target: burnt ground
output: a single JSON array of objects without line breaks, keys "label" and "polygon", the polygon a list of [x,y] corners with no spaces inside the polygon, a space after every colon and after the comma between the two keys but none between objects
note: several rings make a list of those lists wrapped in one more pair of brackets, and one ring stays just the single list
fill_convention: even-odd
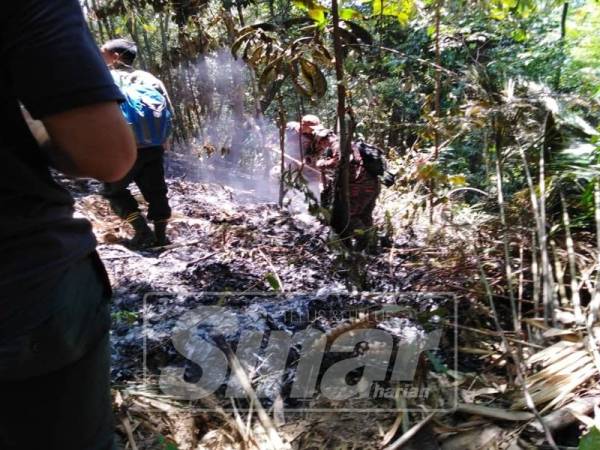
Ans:
[{"label": "burnt ground", "polygon": [[[385,448],[436,450],[547,448],[544,435],[534,426],[533,414],[523,410],[521,389],[515,381],[512,364],[494,323],[485,288],[480,280],[480,257],[473,255],[473,243],[488,248],[484,261],[501,327],[510,329],[510,307],[503,285],[504,262],[496,223],[475,209],[441,205],[435,218],[418,206],[424,202],[416,193],[383,190],[376,213],[377,229],[387,231],[387,246],[378,246],[373,253],[349,252],[325,226],[309,214],[300,194],[292,194],[284,209],[276,207],[277,183],[266,174],[241,174],[235,165],[199,163],[191,157],[171,157],[167,162],[169,193],[173,216],[168,228],[173,245],[134,252],[122,244],[133,231],[112,214],[97,182],[63,180],[75,196],[77,213],[91,220],[99,243],[98,249],[113,284],[112,377],[117,427],[123,448],[139,450]],[[312,329],[322,338],[311,343],[310,355],[321,341],[326,344],[322,362],[317,365],[317,390],[306,398],[291,395],[303,358],[304,345],[284,340]],[[323,390],[323,381],[332,368],[371,357],[369,364],[343,371],[336,384],[364,389],[365,370],[383,370],[367,394],[342,401]],[[246,372],[241,394],[226,391],[226,380],[207,396],[194,389],[218,370],[206,349],[216,348],[224,357],[229,381],[241,372],[233,370],[238,359]],[[443,330],[438,344],[431,350],[401,352],[402,345],[422,341],[436,330]],[[504,333],[513,345],[523,345],[524,358],[544,353],[542,345],[524,342],[517,333]],[[575,424],[554,434],[559,445],[576,446],[580,431]],[[351,343],[346,340],[365,330],[385,331],[385,336]],[[414,369],[409,379],[392,377],[406,363]],[[393,348],[391,360],[385,352],[387,336],[392,336]],[[208,307],[219,312],[208,321],[202,315]],[[586,384],[578,387],[579,396],[588,393]],[[143,209],[144,201],[134,187]]]},{"label": "burnt ground", "polygon": [[[168,229],[172,246],[133,252],[122,244],[122,240],[132,234],[131,229],[110,213],[107,202],[98,194],[100,185],[90,181],[71,182],[78,213],[92,221],[99,242],[98,249],[113,284],[112,377],[120,397],[132,389],[139,393],[140,387],[156,386],[156,379],[164,366],[183,367],[187,382],[201,376],[202,369],[177,353],[171,340],[174,326],[183,315],[199,306],[218,305],[233,311],[240,320],[240,329],[279,330],[290,334],[310,326],[334,338],[356,322],[368,323],[400,339],[421,334],[452,312],[452,300],[445,294],[420,294],[413,292],[418,280],[425,276],[425,269],[410,262],[412,242],[397,237],[391,247],[379,248],[374,254],[347,253],[325,226],[304,211],[301,205],[281,210],[267,198],[272,192],[256,192],[213,182],[201,182],[197,174],[179,173],[180,177],[168,179],[170,202],[174,213]],[[209,414],[199,426],[198,420],[178,437],[179,419],[167,426],[153,425],[151,435],[140,448],[159,448],[156,437],[165,436],[184,448],[222,448],[222,444],[210,444],[217,429],[207,423],[227,424],[229,419],[217,419]],[[381,422],[390,425],[396,415],[385,415],[363,430],[349,431],[363,420],[360,414],[335,422],[345,431],[326,437],[336,442],[361,442],[360,433],[372,434],[381,429]],[[456,362],[452,351],[453,335],[449,332],[443,337],[440,350],[429,353],[419,364],[442,374]],[[274,374],[262,389],[287,389],[284,380],[293,377],[294,365],[292,360],[285,373]],[[367,322],[370,315],[390,305],[408,307],[409,313],[395,314]],[[295,448],[305,448],[300,442],[313,439],[313,433],[284,434]],[[240,330],[225,338],[225,344],[235,348]],[[317,431],[325,413],[313,417],[311,430]],[[274,408],[273,396],[262,401],[265,408]],[[298,425],[298,420],[288,420],[282,431]],[[440,395],[433,400],[439,406],[450,399]],[[283,396],[283,406],[291,408],[298,406]],[[387,399],[382,406],[395,406],[394,399]],[[138,413],[151,422],[153,414]],[[367,440],[382,439],[371,435]]]}]

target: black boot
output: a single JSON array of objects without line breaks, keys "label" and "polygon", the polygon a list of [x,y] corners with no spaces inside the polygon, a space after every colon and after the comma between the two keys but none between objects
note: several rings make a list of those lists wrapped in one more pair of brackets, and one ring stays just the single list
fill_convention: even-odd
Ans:
[{"label": "black boot", "polygon": [[154,225],[155,243],[156,246],[165,246],[171,243],[166,234],[167,220],[161,220],[159,221],[154,221]]},{"label": "black boot", "polygon": [[128,246],[132,248],[145,248],[150,247],[154,244],[155,238],[154,234],[148,225],[144,217],[138,213],[129,219],[128,217],[128,222],[131,224],[135,231],[134,237],[128,242]]}]

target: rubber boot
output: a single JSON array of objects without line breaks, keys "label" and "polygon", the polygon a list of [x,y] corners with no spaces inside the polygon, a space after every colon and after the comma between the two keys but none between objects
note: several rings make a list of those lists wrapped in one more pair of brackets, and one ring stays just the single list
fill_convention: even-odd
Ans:
[{"label": "rubber boot", "polygon": [[154,225],[155,243],[156,246],[165,246],[171,243],[166,234],[167,222],[165,219],[160,221],[154,221]]},{"label": "rubber boot", "polygon": [[128,242],[128,246],[132,248],[145,248],[153,246],[155,241],[155,237],[154,234],[148,225],[144,217],[143,217],[138,213],[134,216],[127,220],[134,229],[135,233],[133,238]]}]

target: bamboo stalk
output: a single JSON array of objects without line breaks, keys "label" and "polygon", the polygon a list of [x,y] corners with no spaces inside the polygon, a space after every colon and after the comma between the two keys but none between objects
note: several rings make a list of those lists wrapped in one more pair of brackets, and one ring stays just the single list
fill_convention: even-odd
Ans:
[{"label": "bamboo stalk", "polygon": [[[554,309],[555,305],[553,279],[548,250],[548,244],[546,210],[545,204],[546,200],[545,163],[545,155],[547,144],[545,138],[543,146],[540,152],[539,167],[539,193],[539,238],[541,254],[542,284],[542,296],[544,308],[544,318],[547,323],[554,321]],[[550,125],[551,115],[549,111],[546,117],[544,134],[546,134]]]},{"label": "bamboo stalk", "polygon": [[527,381],[523,373],[521,359],[518,353],[513,352],[506,338],[505,333],[500,323],[498,313],[494,301],[492,290],[482,265],[480,257],[476,247],[473,246],[474,253],[480,274],[481,281],[484,286],[490,307],[492,311],[492,315],[496,328],[500,335],[507,353],[510,355],[515,362],[515,368],[517,379],[522,389],[526,405],[535,416],[544,430],[545,436],[549,444],[554,450],[558,449],[551,432],[545,422],[537,408],[529,391],[527,385]]},{"label": "bamboo stalk", "polygon": [[504,205],[502,159],[502,134],[500,118],[497,117],[494,122],[495,134],[496,168],[497,200],[498,199],[500,219],[503,232],[502,238],[504,253],[504,265],[511,308],[513,327],[514,331],[518,332],[520,328],[514,294],[512,270],[508,237],[508,230]]},{"label": "bamboo stalk", "polygon": [[518,283],[517,300],[518,304],[517,317],[517,322],[522,324],[522,312],[524,289],[524,274],[525,270],[524,265],[524,244],[522,239],[519,246],[519,274]]},{"label": "bamboo stalk", "polygon": [[[548,324],[548,312],[552,312],[552,308],[553,284],[552,272],[550,266],[548,252],[545,212],[545,203],[542,198],[538,199],[526,156],[522,145],[519,145],[519,152],[521,156],[529,190],[531,205],[535,220],[536,226],[537,240],[541,257],[540,265],[541,279],[540,285],[542,296],[542,303],[544,306],[544,320]],[[541,163],[543,163],[543,154],[541,157]],[[537,297],[534,297],[534,301],[537,301]],[[540,175],[541,183],[543,177]],[[534,282],[536,278],[534,274]]]},{"label": "bamboo stalk", "polygon": [[556,278],[556,290],[558,293],[559,306],[566,307],[568,303],[568,298],[564,281],[564,275],[565,271],[561,263],[557,250],[556,244],[554,240],[550,240],[550,245],[554,261],[555,270]]},{"label": "bamboo stalk", "polygon": [[596,227],[597,250],[596,261],[596,280],[591,301],[589,306],[588,325],[590,328],[597,319],[600,308],[600,180],[596,180],[594,188],[595,217]]},{"label": "bamboo stalk", "polygon": [[574,242],[571,233],[570,221],[565,196],[561,190],[560,196],[563,213],[563,221],[565,228],[565,235],[570,275],[571,299],[575,315],[576,324],[582,324],[584,319],[581,307],[581,301],[578,287],[577,276],[577,269],[574,246]]}]

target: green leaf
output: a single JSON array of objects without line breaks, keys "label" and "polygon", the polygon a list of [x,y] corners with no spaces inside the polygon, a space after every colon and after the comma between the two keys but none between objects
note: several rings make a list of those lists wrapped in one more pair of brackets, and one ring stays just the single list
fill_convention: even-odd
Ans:
[{"label": "green leaf", "polygon": [[170,441],[167,441],[164,436],[160,435],[159,435],[157,440],[161,447],[161,450],[178,450],[178,448],[176,444]]},{"label": "green leaf", "polygon": [[366,232],[366,230],[359,228],[358,228],[354,230],[354,233],[356,237],[361,237],[365,236]]},{"label": "green leaf", "polygon": [[402,25],[407,25],[410,19],[416,11],[414,0],[372,0],[373,15],[377,16],[381,15],[386,16],[395,16]]},{"label": "green leaf", "polygon": [[345,20],[347,20],[360,19],[362,16],[360,12],[352,8],[344,8],[340,10],[339,15],[340,19]]},{"label": "green leaf", "polygon": [[306,12],[309,17],[314,21],[322,28],[327,22],[326,18],[325,13],[329,9],[313,0],[293,0],[293,4],[301,10]]},{"label": "green leaf", "polygon": [[427,350],[425,353],[427,357],[427,358],[431,363],[433,367],[433,370],[437,373],[447,373],[448,369],[447,368],[441,359],[437,357],[437,355],[432,351]]},{"label": "green leaf", "polygon": [[158,28],[154,25],[147,23],[143,23],[143,27],[146,32],[151,33],[155,32],[157,29]]},{"label": "green leaf", "polygon": [[312,2],[305,0],[293,0],[292,2],[294,6],[295,6],[301,10],[304,11],[308,11],[309,7],[309,3],[313,3]]},{"label": "green leaf", "polygon": [[507,11],[501,8],[494,6],[493,6],[490,11],[490,18],[501,21],[505,19],[507,16]]},{"label": "green leaf", "polygon": [[308,12],[309,17],[313,19],[320,27],[323,27],[327,22],[325,15],[325,13],[327,10],[326,8],[319,5],[317,7],[309,9]]},{"label": "green leaf", "polygon": [[527,33],[525,30],[521,29],[516,29],[512,34],[513,39],[517,42],[522,42],[526,40],[527,38]]},{"label": "green leaf", "polygon": [[462,175],[452,175],[448,177],[448,182],[453,186],[464,186],[468,183],[467,182],[465,175],[460,174]]},{"label": "green leaf", "polygon": [[592,427],[580,440],[578,448],[580,450],[596,450],[600,448],[600,431],[596,427]]},{"label": "green leaf", "polygon": [[281,286],[278,278],[275,274],[271,273],[268,273],[265,277],[265,281],[269,284],[272,289],[276,291],[280,291],[281,290]]}]

